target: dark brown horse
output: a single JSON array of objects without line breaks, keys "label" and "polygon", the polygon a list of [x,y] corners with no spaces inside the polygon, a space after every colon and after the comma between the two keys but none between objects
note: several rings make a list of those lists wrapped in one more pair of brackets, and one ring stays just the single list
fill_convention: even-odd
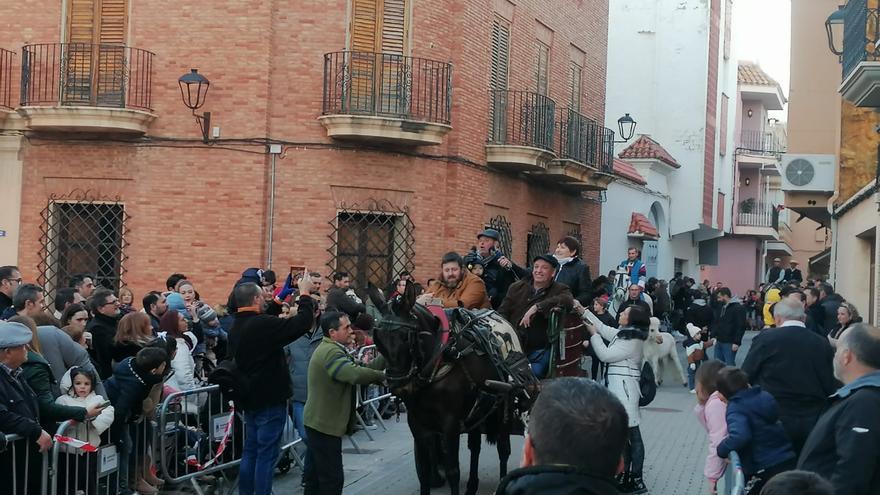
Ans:
[{"label": "dark brown horse", "polygon": [[[439,320],[426,308],[415,303],[415,287],[409,284],[404,294],[384,304],[382,300],[377,306],[384,307],[383,317],[374,328],[374,338],[378,349],[388,362],[386,373],[392,392],[405,403],[407,411],[407,421],[414,438],[415,463],[422,495],[429,494],[437,463],[443,464],[452,495],[457,495],[460,489],[459,440],[461,434],[468,433],[468,446],[471,455],[469,475],[465,494],[475,494],[479,486],[478,469],[482,432],[486,433],[488,441],[497,445],[501,478],[507,474],[507,462],[510,455],[510,434],[522,427],[515,411],[530,408],[531,401],[527,395],[506,384],[507,378],[487,356],[478,352],[473,344],[457,340],[453,334],[445,345]],[[442,439],[443,449],[435,449],[438,436]],[[434,455],[437,450],[444,452],[442,462]]]}]

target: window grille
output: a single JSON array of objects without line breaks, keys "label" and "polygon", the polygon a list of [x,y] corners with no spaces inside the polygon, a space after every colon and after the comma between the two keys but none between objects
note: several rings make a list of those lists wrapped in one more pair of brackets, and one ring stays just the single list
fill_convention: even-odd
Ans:
[{"label": "window grille", "polygon": [[95,276],[95,284],[116,291],[122,286],[126,271],[125,264],[128,258],[126,254],[129,215],[119,197],[111,199],[96,196],[89,191],[76,190],[67,195],[50,197],[46,207],[41,211],[41,246],[39,270],[39,281],[51,296],[57,288],[66,287],[71,276],[80,273],[88,273]]},{"label": "window grille", "polygon": [[543,222],[539,222],[531,227],[527,237],[527,262],[530,266],[533,259],[538,256],[549,252],[549,229]]},{"label": "window grille", "polygon": [[584,246],[582,238],[581,228],[580,224],[569,224],[569,230],[566,235],[573,238],[577,240],[580,246],[581,246],[579,255],[582,259],[584,256],[585,246]]},{"label": "window grille", "polygon": [[497,244],[497,250],[508,257],[512,256],[512,242],[511,225],[504,215],[498,215],[489,219],[489,223],[484,227],[493,229],[499,232],[500,238]]},{"label": "window grille", "polygon": [[548,90],[549,78],[548,74],[549,70],[549,62],[550,50],[547,45],[539,41],[536,44],[536,68],[535,72],[536,90],[537,93],[543,95],[548,95]]},{"label": "window grille", "polygon": [[398,208],[385,201],[371,201],[363,205],[343,205],[330,223],[333,228],[331,236],[331,246],[328,250],[332,258],[327,266],[334,272],[348,272],[356,288],[364,288],[371,284],[377,287],[384,287],[401,272],[414,270],[414,231],[415,227],[410,217],[408,207]]}]

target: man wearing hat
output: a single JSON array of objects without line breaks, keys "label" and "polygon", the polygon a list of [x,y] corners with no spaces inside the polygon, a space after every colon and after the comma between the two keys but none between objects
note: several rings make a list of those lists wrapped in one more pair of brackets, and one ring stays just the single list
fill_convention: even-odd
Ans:
[{"label": "man wearing hat", "polygon": [[793,259],[789,262],[791,267],[785,270],[784,279],[786,283],[794,284],[799,286],[803,281],[802,271],[798,267],[798,261]]},{"label": "man wearing hat", "polygon": [[477,235],[477,250],[482,259],[484,272],[482,276],[493,308],[497,310],[507,294],[509,288],[515,281],[528,275],[527,271],[514,263],[498,250],[498,244],[500,240],[500,234],[496,229],[487,228]]},{"label": "man wearing hat", "polygon": [[773,261],[773,266],[769,269],[766,280],[767,284],[778,284],[782,283],[785,278],[785,271],[781,265],[781,259],[777,257]]},{"label": "man wearing hat", "polygon": [[550,343],[548,332],[550,312],[555,308],[562,308],[560,318],[571,310],[574,300],[569,288],[563,284],[555,282],[555,275],[560,263],[551,255],[544,254],[533,258],[531,277],[523,278],[511,285],[506,296],[498,309],[499,313],[516,328],[535,375],[540,378],[547,375],[550,355]]},{"label": "man wearing hat", "polygon": [[[27,361],[28,345],[33,337],[31,330],[21,323],[1,322],[0,327],[0,432],[7,434],[16,434],[28,440],[28,448],[10,449],[0,455],[0,464],[4,479],[9,480],[6,476],[15,461],[17,472],[14,478],[18,480],[18,486],[13,488],[12,493],[34,493],[34,486],[39,492],[42,465],[36,452],[47,452],[52,446],[52,438],[39,424],[39,410],[36,395],[21,375],[22,371],[21,366]],[[29,454],[31,460],[26,468],[24,460]],[[25,490],[25,482],[29,488]]]}]

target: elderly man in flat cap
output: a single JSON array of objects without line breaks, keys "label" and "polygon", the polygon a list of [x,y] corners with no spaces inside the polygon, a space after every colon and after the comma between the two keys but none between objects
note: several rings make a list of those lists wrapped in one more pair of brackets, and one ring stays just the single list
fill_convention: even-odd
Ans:
[{"label": "elderly man in flat cap", "polygon": [[[41,460],[37,452],[47,452],[52,446],[52,436],[42,429],[39,422],[39,412],[36,395],[21,376],[21,366],[27,359],[28,345],[33,337],[31,330],[21,323],[2,322],[0,326],[0,432],[7,434],[16,434],[26,439],[28,448],[10,449],[0,455],[0,479],[6,479],[11,472],[13,455],[18,472],[16,477],[17,485],[12,493],[32,493],[39,491],[42,466]],[[29,456],[30,463],[23,462]]]}]

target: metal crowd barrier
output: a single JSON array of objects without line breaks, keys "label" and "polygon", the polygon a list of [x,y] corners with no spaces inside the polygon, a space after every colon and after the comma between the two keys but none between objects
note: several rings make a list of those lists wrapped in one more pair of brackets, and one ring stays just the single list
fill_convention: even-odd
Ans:
[{"label": "metal crowd barrier", "polygon": [[728,495],[743,495],[745,491],[746,482],[740,457],[737,452],[732,451],[729,456],[730,463],[727,469],[732,470],[733,478],[732,487],[728,489]]},{"label": "metal crowd barrier", "polygon": [[[0,453],[0,486],[5,487],[11,486],[14,494],[35,494],[46,495],[48,487],[49,459],[48,452],[40,454],[34,441],[14,434],[5,434],[6,449]],[[35,489],[34,484],[40,485]]]},{"label": "metal crowd barrier", "polygon": [[[379,393],[374,397],[368,397],[369,392],[381,387],[374,385],[365,386],[357,385],[356,390],[355,418],[357,423],[370,441],[376,441],[371,433],[363,416],[359,410],[362,407],[367,409],[367,413],[379,424],[384,432],[388,429],[382,418],[382,411],[379,410],[378,405],[381,401],[395,397],[386,389]],[[375,358],[377,354],[377,350],[375,345],[369,345],[359,348],[355,358],[360,362],[364,362],[368,357],[371,359]],[[353,436],[349,436],[349,440],[357,453],[362,453],[361,448]]]}]

